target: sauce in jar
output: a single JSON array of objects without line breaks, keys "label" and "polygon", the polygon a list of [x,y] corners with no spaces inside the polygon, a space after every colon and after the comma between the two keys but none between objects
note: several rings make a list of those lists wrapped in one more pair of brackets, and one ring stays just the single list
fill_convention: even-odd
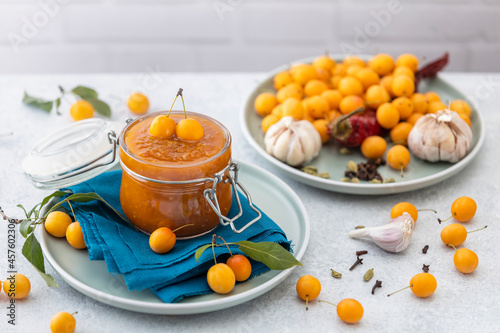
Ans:
[{"label": "sauce in jar", "polygon": [[[210,231],[219,224],[219,219],[203,195],[204,189],[212,189],[213,181],[199,180],[199,178],[210,178],[228,166],[231,161],[231,138],[229,132],[222,124],[207,116],[189,112],[188,117],[198,120],[204,129],[204,136],[201,140],[194,142],[183,141],[175,136],[168,138],[156,138],[149,133],[149,127],[155,116],[167,113],[163,112],[142,117],[130,123],[120,134],[120,156],[123,172],[120,194],[122,209],[129,220],[139,228],[149,233],[160,227],[167,227],[173,230],[183,225],[192,224],[175,232],[178,237],[196,236]],[[228,215],[232,200],[232,189],[230,184],[222,182],[217,184],[216,194],[221,214]],[[184,118],[184,112],[172,111],[170,116],[177,123]],[[171,182],[194,181],[193,183],[172,184]]]}]

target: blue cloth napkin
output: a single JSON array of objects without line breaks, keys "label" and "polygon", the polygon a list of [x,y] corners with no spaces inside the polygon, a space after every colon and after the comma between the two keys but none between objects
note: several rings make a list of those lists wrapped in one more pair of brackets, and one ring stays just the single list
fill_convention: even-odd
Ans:
[{"label": "blue cloth napkin", "polygon": [[[291,243],[287,239],[285,233],[264,212],[261,219],[243,232],[239,234],[234,233],[229,226],[219,226],[211,233],[188,240],[178,240],[174,248],[168,254],[157,254],[149,248],[149,236],[132,228],[103,203],[96,201],[86,203],[72,202],[75,217],[81,225],[90,260],[105,260],[109,273],[122,274],[129,290],[140,290],[149,288],[164,301],[170,303],[178,302],[185,297],[210,293],[211,291],[206,280],[206,272],[214,264],[212,250],[206,250],[197,263],[194,252],[200,247],[211,242],[213,232],[228,242],[237,242],[241,240],[248,240],[254,242],[266,241],[279,243],[291,252]],[[69,188],[73,193],[85,193],[94,192],[98,194],[109,204],[122,214],[119,196],[122,171],[111,171],[98,176],[88,181]],[[239,228],[255,217],[256,213],[249,208],[246,196],[239,194],[244,211],[235,224]],[[252,261],[252,278],[268,271],[268,267],[259,262]],[[215,253],[219,261],[229,254],[226,247],[215,247]],[[239,210],[234,199],[228,216],[235,216]],[[231,247],[232,253],[242,253],[235,247]]]}]

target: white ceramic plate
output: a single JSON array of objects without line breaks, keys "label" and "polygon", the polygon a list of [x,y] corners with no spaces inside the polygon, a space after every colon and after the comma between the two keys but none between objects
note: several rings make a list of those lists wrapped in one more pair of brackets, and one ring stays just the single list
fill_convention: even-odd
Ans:
[{"label": "white ceramic plate", "polygon": [[[260,126],[262,118],[254,111],[254,101],[259,93],[274,90],[272,79],[275,74],[288,69],[291,65],[286,65],[274,70],[259,84],[251,91],[243,104],[240,114],[240,121],[244,135],[248,141],[257,151],[263,157],[275,167],[288,176],[303,183],[326,190],[344,193],[371,195],[398,193],[410,191],[433,185],[456,174],[469,164],[478,153],[484,141],[485,136],[483,119],[475,106],[471,104],[473,109],[471,118],[473,137],[472,147],[468,155],[456,164],[451,164],[442,162],[436,163],[429,163],[413,157],[402,178],[399,172],[387,166],[379,166],[379,171],[383,178],[391,177],[396,179],[396,183],[371,184],[367,182],[355,183],[346,183],[339,180],[344,177],[344,173],[348,161],[353,160],[358,163],[366,160],[357,149],[351,149],[352,155],[342,155],[338,153],[339,146],[332,143],[323,146],[319,156],[309,163],[317,167],[320,172],[329,172],[331,179],[325,179],[309,175],[276,159],[265,151],[264,134]],[[438,77],[432,80],[426,80],[419,85],[420,91],[436,91],[443,101],[458,99],[467,100],[466,96],[442,79]],[[314,58],[301,59],[293,63],[311,63]],[[331,56],[338,61],[341,61],[341,57]]]},{"label": "white ceramic plate", "polygon": [[[129,291],[121,275],[112,275],[108,272],[104,261],[89,261],[87,250],[75,250],[63,239],[57,239],[49,235],[42,227],[40,242],[44,253],[50,264],[67,283],[84,294],[105,304],[133,311],[155,314],[193,314],[214,311],[234,306],[255,298],[267,292],[276,286],[292,272],[293,268],[282,271],[270,271],[258,277],[237,285],[231,293],[226,295],[213,294],[193,297],[188,298],[178,303],[172,304],[164,303],[149,290],[137,291]],[[309,221],[305,207],[299,198],[288,185],[272,174],[258,167],[242,162],[238,162],[241,168],[239,175],[241,182],[251,194],[255,204],[260,208],[282,228],[294,245],[294,255],[300,261],[305,252],[309,239]]]}]

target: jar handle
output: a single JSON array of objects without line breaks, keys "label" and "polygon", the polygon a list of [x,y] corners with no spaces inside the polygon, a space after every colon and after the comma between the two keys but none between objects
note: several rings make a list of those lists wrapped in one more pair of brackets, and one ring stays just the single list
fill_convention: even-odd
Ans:
[{"label": "jar handle", "polygon": [[[211,189],[206,189],[203,194],[209,204],[219,218],[220,223],[224,226],[230,225],[234,233],[241,233],[261,218],[262,214],[253,204],[250,194],[242,184],[238,180],[239,165],[235,162],[231,162],[228,169],[225,169],[214,175],[215,180]],[[216,188],[218,183],[222,182],[222,181],[231,183],[233,191],[238,207],[238,213],[232,218],[228,218],[221,213],[216,194]],[[243,214],[243,208],[238,193],[238,187],[245,196],[247,198],[249,207],[259,215],[238,230],[233,223]],[[223,180],[226,170],[228,171],[225,181]],[[234,176],[230,174],[233,172]]]}]

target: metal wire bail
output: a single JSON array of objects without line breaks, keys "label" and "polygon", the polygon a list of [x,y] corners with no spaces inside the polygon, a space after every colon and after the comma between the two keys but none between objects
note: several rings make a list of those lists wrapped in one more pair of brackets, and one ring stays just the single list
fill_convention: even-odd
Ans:
[{"label": "metal wire bail", "polygon": [[[232,162],[228,167],[214,175],[214,182],[211,189],[206,189],[203,194],[209,204],[219,218],[220,223],[224,226],[230,225],[234,233],[241,233],[261,218],[262,214],[253,204],[250,194],[242,184],[238,180],[239,165],[235,162]],[[231,218],[222,215],[216,195],[216,190],[217,184],[223,182],[231,182],[233,191],[238,207],[238,214]],[[237,229],[234,224],[237,219],[243,215],[243,208],[238,193],[238,186],[248,201],[249,207],[258,214],[258,216],[241,228]],[[227,178],[224,180],[224,175]],[[232,172],[235,175],[231,175]],[[228,171],[226,175],[226,171]]]}]

